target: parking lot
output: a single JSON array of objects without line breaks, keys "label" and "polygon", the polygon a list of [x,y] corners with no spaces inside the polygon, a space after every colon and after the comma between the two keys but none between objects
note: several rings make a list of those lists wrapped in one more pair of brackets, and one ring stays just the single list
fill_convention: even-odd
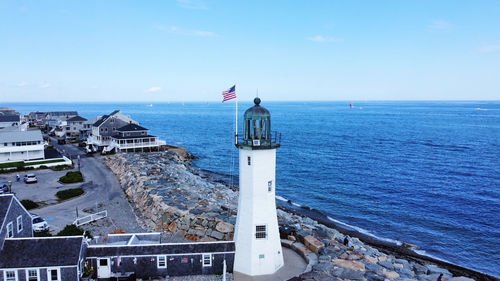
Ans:
[{"label": "parking lot", "polygon": [[[44,218],[50,226],[50,231],[55,234],[67,225],[73,223],[77,217],[77,209],[79,218],[98,211],[106,210],[108,215],[107,221],[110,226],[106,227],[99,226],[103,223],[85,225],[86,229],[91,229],[94,234],[101,235],[119,228],[129,232],[142,232],[143,230],[138,224],[132,208],[127,200],[115,175],[103,164],[101,156],[97,155],[89,156],[75,144],[59,145],[51,141],[55,148],[74,162],[76,169],[60,171],[55,171],[48,169],[25,171],[19,173],[21,180],[16,182],[17,172],[0,174],[0,184],[6,184],[9,180],[12,181],[12,190],[20,200],[27,199],[40,203],[40,208],[29,210],[33,213],[37,214]],[[78,163],[82,164],[80,168],[84,178],[84,183],[66,184],[58,183],[59,178],[68,172],[78,170]],[[85,193],[77,197],[60,202],[55,195],[58,191],[81,186]],[[24,174],[33,173],[38,177],[38,183],[28,184],[23,182]]]},{"label": "parking lot", "polygon": [[[41,170],[27,171],[4,174],[0,174],[0,184],[5,184],[9,181],[12,181],[12,191],[15,193],[19,200],[28,199],[44,205],[57,203],[57,198],[55,194],[59,191],[65,189],[78,187],[83,183],[69,184],[62,184],[58,182],[59,178],[67,173],[69,171],[55,171],[48,169]],[[35,183],[25,183],[23,180],[24,175],[34,173],[39,181]],[[19,174],[21,178],[19,182],[16,181],[16,175]]]}]

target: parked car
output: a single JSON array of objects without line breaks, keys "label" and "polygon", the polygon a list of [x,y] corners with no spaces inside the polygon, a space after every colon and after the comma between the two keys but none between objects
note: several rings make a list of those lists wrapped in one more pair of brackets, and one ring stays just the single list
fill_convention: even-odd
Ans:
[{"label": "parked car", "polygon": [[87,146],[86,142],[81,142],[77,145],[80,147],[86,147]]},{"label": "parked car", "polygon": [[36,183],[37,181],[36,175],[34,174],[28,174],[24,176],[24,182],[27,183]]},{"label": "parked car", "polygon": [[31,214],[32,220],[32,224],[33,230],[34,232],[38,232],[45,231],[49,229],[49,225],[48,224],[43,218],[38,215],[34,214]]},{"label": "parked car", "polygon": [[66,144],[66,138],[58,138],[57,141],[58,144],[62,145]]},{"label": "parked car", "polygon": [[5,193],[7,193],[9,190],[9,186],[6,184],[4,184],[0,186],[0,194]]}]

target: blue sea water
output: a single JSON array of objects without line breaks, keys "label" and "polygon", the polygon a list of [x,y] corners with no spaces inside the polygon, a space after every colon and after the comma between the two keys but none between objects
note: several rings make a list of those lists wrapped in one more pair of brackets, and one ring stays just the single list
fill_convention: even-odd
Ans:
[{"label": "blue sea water", "polygon": [[[378,237],[417,244],[426,254],[500,277],[500,102],[359,102],[351,110],[346,102],[268,102],[264,100],[261,105],[269,109],[272,115],[272,129],[282,133],[282,147],[277,150],[277,194],[300,204],[321,210],[336,220],[361,228]],[[76,110],[83,116],[88,118],[110,113],[113,109],[120,109],[168,143],[187,147],[188,151],[200,157],[194,164],[201,168],[225,174],[238,174],[231,167],[237,168],[237,149],[233,146],[234,103],[174,103],[154,104],[151,108],[145,104],[75,103],[52,103],[40,104],[18,103],[7,105],[21,112],[59,110]],[[239,103],[239,119],[251,103]]]}]

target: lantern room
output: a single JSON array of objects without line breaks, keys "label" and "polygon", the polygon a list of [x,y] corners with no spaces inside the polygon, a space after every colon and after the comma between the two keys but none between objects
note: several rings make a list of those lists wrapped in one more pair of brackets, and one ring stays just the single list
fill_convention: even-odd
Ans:
[{"label": "lantern room", "polygon": [[243,120],[243,140],[238,140],[237,147],[244,149],[267,149],[279,147],[278,135],[276,132],[272,135],[271,128],[271,116],[269,111],[260,105],[261,101],[258,97],[254,99],[254,106],[245,111]]}]

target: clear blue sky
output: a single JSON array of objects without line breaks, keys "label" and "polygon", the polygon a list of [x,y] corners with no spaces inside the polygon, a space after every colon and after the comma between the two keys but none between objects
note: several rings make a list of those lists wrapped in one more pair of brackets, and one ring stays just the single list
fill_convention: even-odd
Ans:
[{"label": "clear blue sky", "polygon": [[500,1],[213,1],[198,0],[158,1],[18,1],[2,0],[0,4],[0,101],[221,101],[221,92],[236,83],[240,100],[251,100],[258,88],[260,97],[267,100],[500,100]]}]

